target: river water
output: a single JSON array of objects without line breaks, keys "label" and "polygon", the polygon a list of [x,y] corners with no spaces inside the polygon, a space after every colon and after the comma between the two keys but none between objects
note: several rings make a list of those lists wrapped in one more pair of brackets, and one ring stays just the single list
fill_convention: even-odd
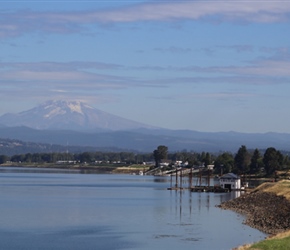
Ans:
[{"label": "river water", "polygon": [[113,250],[130,249],[142,250],[153,249],[191,249],[228,250],[239,245],[264,239],[264,234],[243,224],[244,217],[231,211],[223,210],[215,206],[223,201],[233,198],[237,193],[218,194],[214,193],[194,193],[187,190],[179,191],[169,191],[170,179],[165,177],[142,176],[132,175],[86,174],[75,171],[40,169],[0,168],[0,249],[18,250],[75,249]]}]

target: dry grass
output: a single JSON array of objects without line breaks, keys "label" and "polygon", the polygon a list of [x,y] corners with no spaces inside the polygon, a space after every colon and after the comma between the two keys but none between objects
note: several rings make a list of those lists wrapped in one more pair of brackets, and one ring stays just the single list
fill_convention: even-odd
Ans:
[{"label": "dry grass", "polygon": [[247,250],[251,249],[252,250],[262,250],[258,248],[252,248],[250,247],[254,244],[247,244],[233,249],[231,250]]},{"label": "dry grass", "polygon": [[290,200],[290,180],[282,180],[282,181],[270,183],[271,182],[264,183],[260,185],[260,186],[253,190],[253,192],[259,191],[268,192],[274,193],[280,196],[281,195],[285,197],[286,199]]},{"label": "dry grass", "polygon": [[286,231],[286,232],[279,233],[275,235],[271,236],[268,237],[267,240],[270,239],[281,239],[287,237],[289,237],[290,235],[290,231]]},{"label": "dry grass", "polygon": [[145,171],[146,171],[150,168],[149,167],[145,167],[142,165],[133,165],[129,166],[122,166],[118,167],[113,170],[114,173],[136,173],[140,171],[140,170]]},{"label": "dry grass", "polygon": [[246,250],[250,248],[252,244],[245,244],[247,245],[240,246],[236,248],[233,248],[233,250]]},{"label": "dry grass", "polygon": [[[265,240],[265,241],[269,240],[273,240],[275,239],[277,240],[282,239],[288,237],[290,237],[290,231],[286,231],[288,232],[279,233],[275,235],[267,237]],[[233,248],[233,250],[250,250],[248,249],[255,250],[262,250],[259,248],[253,248],[252,245],[254,244],[245,244],[245,245],[237,247],[238,248]]]}]

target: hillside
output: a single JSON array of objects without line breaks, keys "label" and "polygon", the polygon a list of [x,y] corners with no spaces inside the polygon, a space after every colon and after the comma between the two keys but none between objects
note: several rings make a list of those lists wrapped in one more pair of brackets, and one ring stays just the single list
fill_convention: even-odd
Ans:
[{"label": "hillside", "polygon": [[117,148],[107,148],[87,147],[75,146],[65,145],[67,146],[54,144],[37,143],[20,141],[21,140],[6,139],[0,138],[0,155],[5,155],[10,156],[18,154],[35,153],[46,153],[57,152],[61,153],[66,152],[74,153],[89,152],[100,151],[104,152],[108,151],[113,152],[117,152],[121,150]]},{"label": "hillside", "polygon": [[274,147],[279,150],[284,150],[288,151],[290,147],[290,134],[284,134],[273,133],[263,134],[250,134],[230,132],[216,133],[211,133],[192,131],[169,130],[161,129],[144,129],[120,131],[86,132],[67,130],[42,130],[25,127],[0,127],[0,138],[5,138],[37,143],[53,144],[85,147],[112,148],[117,148],[128,151],[127,150],[143,152],[151,152],[159,145],[166,145],[170,151],[180,151],[185,150],[199,152],[205,151],[210,152],[219,152],[223,151],[236,152],[241,145],[245,145],[249,148],[253,148],[265,149],[269,147]]}]

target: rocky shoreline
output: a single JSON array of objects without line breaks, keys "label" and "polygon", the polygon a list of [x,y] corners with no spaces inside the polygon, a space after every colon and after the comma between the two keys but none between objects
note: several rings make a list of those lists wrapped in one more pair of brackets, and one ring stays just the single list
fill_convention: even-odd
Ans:
[{"label": "rocky shoreline", "polygon": [[223,203],[217,206],[224,209],[229,209],[242,214],[246,214],[246,219],[244,223],[252,227],[264,232],[268,234],[274,234],[285,231],[290,229],[290,201],[283,196],[279,196],[274,193],[269,192],[257,191],[252,191],[254,192],[247,193],[235,199]]}]

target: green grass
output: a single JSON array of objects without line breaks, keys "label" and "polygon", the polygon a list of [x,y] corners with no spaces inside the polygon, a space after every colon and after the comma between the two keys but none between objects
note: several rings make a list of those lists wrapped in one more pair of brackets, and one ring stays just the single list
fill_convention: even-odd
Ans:
[{"label": "green grass", "polygon": [[289,250],[290,248],[290,236],[282,239],[270,239],[259,242],[252,245],[249,249],[269,250]]}]

